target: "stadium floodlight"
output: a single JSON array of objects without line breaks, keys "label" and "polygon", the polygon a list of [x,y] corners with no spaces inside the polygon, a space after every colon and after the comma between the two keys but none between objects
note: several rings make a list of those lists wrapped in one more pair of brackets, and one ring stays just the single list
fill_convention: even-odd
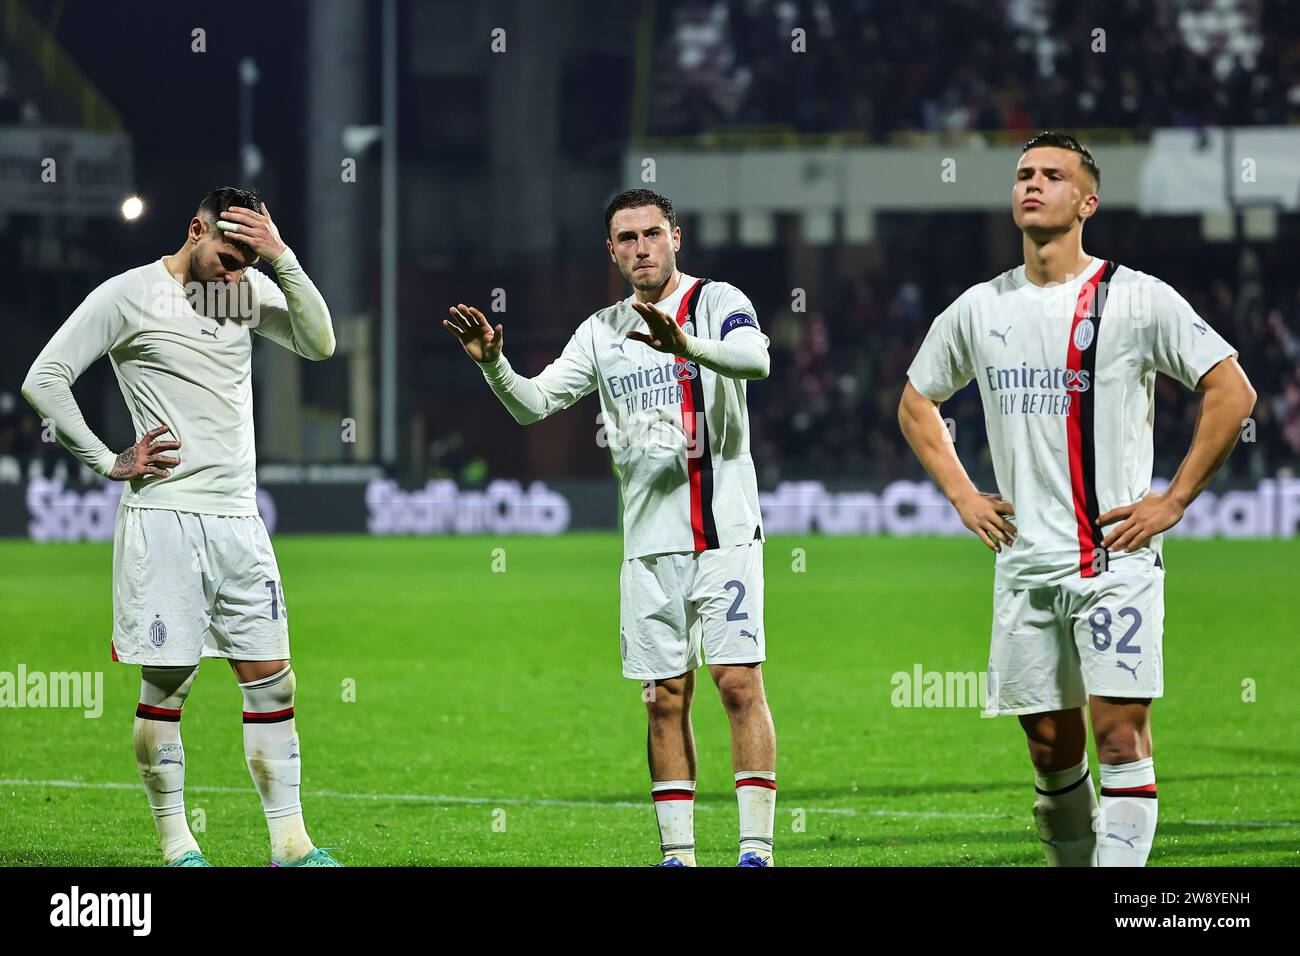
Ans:
[{"label": "stadium floodlight", "polygon": [[127,221],[135,221],[142,215],[144,207],[143,201],[139,196],[133,195],[126,198],[122,203],[120,209],[123,219]]},{"label": "stadium floodlight", "polygon": [[384,131],[382,126],[374,125],[349,125],[344,127],[341,136],[342,147],[350,155],[363,153],[372,145],[381,139]]},{"label": "stadium floodlight", "polygon": [[260,73],[255,61],[250,57],[245,57],[240,60],[238,67],[240,89],[238,119],[239,129],[239,153],[242,178],[247,182],[260,175],[263,165],[261,152],[253,141],[253,120],[254,106],[253,89],[260,80]]}]

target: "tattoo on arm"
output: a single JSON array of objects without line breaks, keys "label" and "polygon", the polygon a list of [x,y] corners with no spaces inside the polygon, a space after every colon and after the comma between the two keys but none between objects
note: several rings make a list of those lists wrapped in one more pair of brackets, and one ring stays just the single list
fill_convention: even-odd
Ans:
[{"label": "tattoo on arm", "polygon": [[134,446],[121,452],[117,457],[109,476],[111,478],[125,478],[131,474],[136,459],[135,448]]}]

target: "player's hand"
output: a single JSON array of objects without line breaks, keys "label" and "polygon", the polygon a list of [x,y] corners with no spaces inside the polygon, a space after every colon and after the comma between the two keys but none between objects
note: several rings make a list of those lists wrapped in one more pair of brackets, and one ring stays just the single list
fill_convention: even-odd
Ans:
[{"label": "player's hand", "polygon": [[953,502],[965,526],[979,537],[994,553],[999,553],[1003,545],[1010,547],[1018,534],[1014,525],[1006,516],[1014,514],[1014,506],[996,493],[982,493],[972,490],[968,495]]},{"label": "player's hand", "polygon": [[1121,552],[1138,550],[1146,546],[1153,536],[1169,529],[1180,521],[1184,514],[1184,508],[1166,494],[1148,493],[1145,497],[1133,504],[1112,509],[1099,516],[1097,525],[1102,526],[1118,521],[1119,525],[1107,534],[1102,543],[1102,547],[1109,551]]},{"label": "player's hand", "polygon": [[151,475],[163,478],[169,477],[169,469],[181,464],[179,457],[163,456],[163,452],[178,450],[182,446],[178,440],[156,441],[161,435],[170,433],[169,425],[161,425],[146,433],[136,444],[121,452],[108,476],[111,480],[126,481]]},{"label": "player's hand", "polygon": [[490,326],[483,313],[476,308],[461,303],[449,309],[451,320],[443,320],[443,325],[458,338],[466,353],[479,364],[490,364],[496,362],[501,354],[503,346],[503,326],[499,323],[494,328]]},{"label": "player's hand", "polygon": [[673,318],[657,308],[652,303],[632,303],[632,308],[643,318],[648,328],[648,332],[631,331],[627,333],[627,338],[642,342],[659,351],[679,356],[684,355],[687,343],[687,335]]},{"label": "player's hand", "polygon": [[221,213],[221,222],[218,227],[231,240],[248,247],[256,254],[270,263],[281,255],[286,248],[265,204],[261,203],[260,212],[241,207],[231,207]]}]

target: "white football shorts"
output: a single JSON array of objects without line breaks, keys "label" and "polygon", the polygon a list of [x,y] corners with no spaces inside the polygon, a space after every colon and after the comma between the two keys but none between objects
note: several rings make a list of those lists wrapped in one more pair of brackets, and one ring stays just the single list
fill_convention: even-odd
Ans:
[{"label": "white football shorts", "polygon": [[643,681],[675,678],[704,664],[750,664],[765,661],[765,636],[763,632],[763,542],[758,540],[740,546],[685,553],[670,553],[623,560],[621,575],[620,647],[624,677]]},{"label": "white football shorts", "polygon": [[267,530],[260,516],[219,516],[124,506],[118,507],[113,556],[113,657],[120,662],[156,666],[195,666],[203,656],[245,660],[280,660],[289,658],[289,638],[283,584]]},{"label": "white football shorts", "polygon": [[1023,588],[995,587],[986,715],[1020,715],[1071,709],[1085,704],[1089,695],[1134,699],[1163,697],[1164,569],[1154,565],[1121,572],[1109,571],[1090,578],[1076,578],[1048,587]]}]

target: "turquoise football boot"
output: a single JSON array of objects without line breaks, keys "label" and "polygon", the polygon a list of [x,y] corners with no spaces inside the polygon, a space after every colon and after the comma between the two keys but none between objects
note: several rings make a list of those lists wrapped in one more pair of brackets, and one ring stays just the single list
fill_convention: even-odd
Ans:
[{"label": "turquoise football boot", "polygon": [[289,862],[280,861],[272,857],[270,867],[339,867],[344,866],[322,848],[316,847],[303,857],[297,860]]}]

